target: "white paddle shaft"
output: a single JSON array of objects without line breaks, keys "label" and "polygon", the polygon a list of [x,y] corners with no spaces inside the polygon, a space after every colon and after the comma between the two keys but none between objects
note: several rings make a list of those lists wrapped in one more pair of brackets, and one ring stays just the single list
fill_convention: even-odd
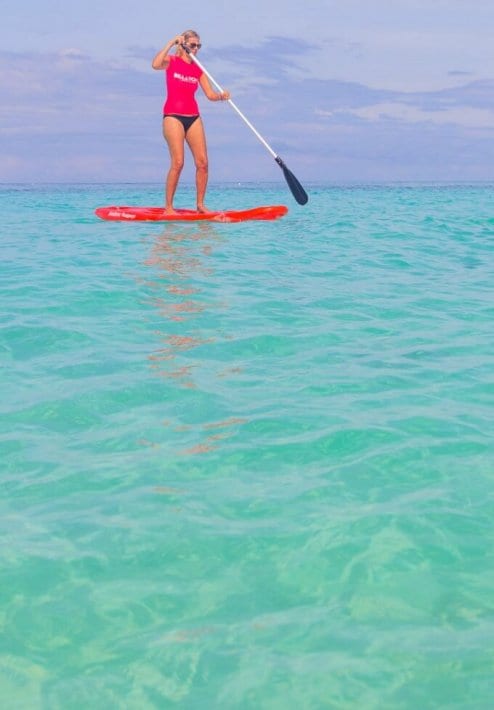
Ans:
[{"label": "white paddle shaft", "polygon": [[[227,101],[256,136],[258,139],[275,159],[278,157],[275,152],[241,111],[231,99]],[[224,92],[223,88],[220,85],[201,63],[192,53],[188,52],[189,56],[212,82],[220,92]]]}]

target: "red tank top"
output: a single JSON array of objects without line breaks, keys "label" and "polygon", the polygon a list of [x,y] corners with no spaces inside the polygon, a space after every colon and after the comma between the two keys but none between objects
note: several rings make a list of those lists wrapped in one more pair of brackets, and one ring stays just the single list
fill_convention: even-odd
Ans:
[{"label": "red tank top", "polygon": [[170,56],[170,62],[165,72],[166,78],[167,97],[163,109],[163,114],[194,115],[199,115],[199,110],[198,105],[194,95],[197,89],[199,80],[203,72],[195,63],[189,63],[177,56]]}]

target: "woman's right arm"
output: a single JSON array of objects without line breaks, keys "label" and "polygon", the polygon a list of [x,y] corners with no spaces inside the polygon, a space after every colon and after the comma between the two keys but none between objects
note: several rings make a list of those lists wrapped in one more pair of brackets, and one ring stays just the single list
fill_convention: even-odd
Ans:
[{"label": "woman's right arm", "polygon": [[174,46],[182,42],[183,42],[183,37],[180,35],[175,37],[166,44],[164,48],[157,53],[152,62],[152,68],[158,70],[166,69],[170,61],[169,50]]}]

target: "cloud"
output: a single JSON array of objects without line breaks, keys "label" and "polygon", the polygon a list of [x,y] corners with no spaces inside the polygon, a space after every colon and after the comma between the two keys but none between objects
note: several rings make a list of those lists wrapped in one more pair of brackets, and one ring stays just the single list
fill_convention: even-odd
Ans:
[{"label": "cloud", "polygon": [[473,76],[473,72],[469,71],[459,70],[451,70],[449,71],[448,72],[448,76],[457,77],[462,77]]},{"label": "cloud", "polygon": [[0,87],[2,124],[8,132],[23,132],[26,128],[37,131],[56,129],[64,131],[93,130],[117,120],[121,126],[138,102],[151,101],[156,95],[156,83],[152,81],[153,77],[121,64],[105,64],[93,61],[90,57],[74,49],[51,54],[24,54],[0,53]]},{"label": "cloud", "polygon": [[439,125],[452,124],[458,127],[494,129],[494,83],[489,81],[477,81],[452,89],[424,93],[388,92],[370,91],[363,87],[356,90],[348,88],[349,101],[340,90],[336,109],[334,105],[317,110],[320,115],[332,118],[353,115],[371,121],[386,121],[395,120],[412,124],[421,123],[429,123]]},{"label": "cloud", "polygon": [[[309,42],[272,36],[257,48],[229,46],[218,55],[212,51],[206,67],[233,93],[234,100],[275,151],[281,155],[301,179],[440,179],[462,174],[466,179],[491,179],[493,175],[494,81],[469,81],[457,87],[424,92],[373,88],[362,83],[316,78],[304,71],[304,63],[312,57],[316,47]],[[2,181],[42,180],[133,181],[161,181],[169,159],[161,134],[161,110],[164,97],[163,73],[152,71],[150,64],[154,52],[144,47],[131,46],[119,61],[101,62],[74,47],[51,53],[0,53],[0,96]],[[200,98],[201,109],[207,128],[213,180],[279,179],[279,169],[260,143],[228,105],[208,102]],[[193,179],[189,158],[184,178]]]},{"label": "cloud", "polygon": [[[414,124],[432,123],[438,125],[452,124],[469,128],[480,128],[493,129],[493,112],[488,110],[460,108],[440,111],[426,111],[416,107],[401,103],[389,103],[375,105],[362,109],[357,109],[348,113],[372,121],[399,121]],[[338,111],[328,115],[338,115]]]}]

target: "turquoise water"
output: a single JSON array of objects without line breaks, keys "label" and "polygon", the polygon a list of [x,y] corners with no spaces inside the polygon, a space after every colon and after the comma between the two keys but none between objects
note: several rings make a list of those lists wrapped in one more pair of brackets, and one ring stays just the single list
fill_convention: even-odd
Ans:
[{"label": "turquoise water", "polygon": [[[309,187],[309,205],[298,207],[284,185],[211,187],[209,207],[238,208],[271,203],[288,204],[288,216],[274,223],[172,225],[103,223],[92,216],[94,207],[106,204],[160,204],[161,186],[2,186],[0,470],[0,705],[4,709],[145,708],[491,708],[494,683],[494,186]],[[193,204],[193,192],[182,190],[183,207]]]}]

